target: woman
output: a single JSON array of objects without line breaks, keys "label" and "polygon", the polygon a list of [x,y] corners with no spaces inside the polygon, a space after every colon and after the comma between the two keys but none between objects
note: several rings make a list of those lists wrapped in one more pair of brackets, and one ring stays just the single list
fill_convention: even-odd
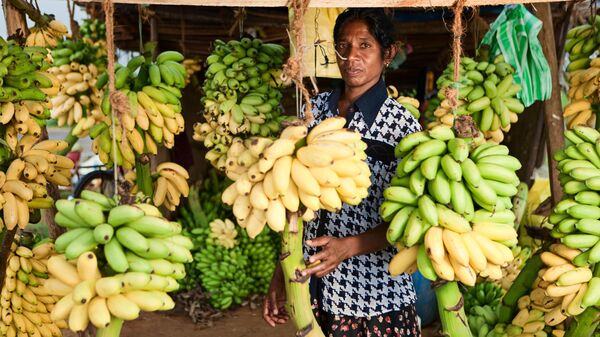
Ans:
[{"label": "woman", "polygon": [[[344,83],[341,89],[319,94],[312,99],[315,125],[326,118],[339,115],[347,118],[346,126],[361,133],[367,145],[367,160],[372,172],[369,196],[358,206],[345,205],[338,213],[320,212],[316,219],[306,224],[306,238],[305,256],[310,263],[321,261],[316,265],[305,270],[305,274],[311,276],[311,288],[316,316],[326,336],[338,337],[363,336],[421,336],[415,306],[415,293],[410,276],[405,274],[393,279],[388,272],[388,263],[396,251],[386,240],[387,224],[383,224],[377,210],[383,199],[382,194],[395,172],[394,146],[406,135],[421,130],[418,122],[399,103],[388,97],[382,75],[396,53],[392,36],[393,24],[381,9],[348,9],[339,16],[334,27],[334,39],[337,55],[337,61]],[[263,317],[272,326],[286,322],[288,317],[284,309],[285,293],[282,270],[278,268],[275,272],[268,295],[265,299]]]}]

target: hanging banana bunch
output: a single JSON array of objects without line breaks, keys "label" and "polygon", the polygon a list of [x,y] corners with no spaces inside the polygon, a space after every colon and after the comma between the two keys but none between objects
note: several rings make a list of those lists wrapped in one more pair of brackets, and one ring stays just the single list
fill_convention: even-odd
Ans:
[{"label": "hanging banana bunch", "polygon": [[419,105],[420,107],[420,102],[416,99],[412,97],[399,95],[398,90],[395,86],[389,85],[387,88],[388,95],[399,103],[404,107],[418,120],[420,116]]},{"label": "hanging banana bunch", "polygon": [[[113,135],[110,118],[111,110],[108,94],[105,94],[101,103],[101,111],[107,117],[104,121],[93,126],[89,133],[93,140],[92,149],[99,156],[101,161],[111,166],[115,155],[118,165],[128,169],[134,168],[136,161],[136,155],[144,153],[157,154],[159,145],[163,145],[167,148],[172,148],[174,144],[174,136],[184,131],[185,122],[181,112],[181,90],[185,85],[186,69],[180,62],[184,59],[183,55],[175,51],[166,51],[159,54],[155,62],[146,62],[146,58],[140,55],[130,60],[126,66],[116,65],[115,84],[117,89],[128,99],[124,104],[129,112],[120,114],[116,127],[116,131]],[[102,73],[96,83],[96,88],[102,88],[108,83],[108,74]],[[117,146],[113,147],[113,136],[117,141]]]},{"label": "hanging banana bunch", "polygon": [[25,44],[27,46],[43,47],[48,48],[53,48],[57,46],[59,42],[68,34],[68,30],[66,26],[61,22],[53,19],[48,22],[47,26],[43,27],[35,26],[30,29],[30,35],[28,35]]},{"label": "hanging banana bunch", "polygon": [[8,256],[6,274],[0,297],[1,316],[0,329],[1,336],[62,336],[60,329],[68,327],[66,321],[53,322],[50,313],[57,301],[56,297],[45,289],[43,285],[44,280],[48,278],[48,259],[53,252],[53,243],[46,242],[33,247],[33,249],[14,243]]},{"label": "hanging banana bunch", "polygon": [[69,40],[64,40],[51,52],[53,59],[53,67],[48,69],[47,72],[54,75],[60,82],[60,91],[51,100],[53,107],[51,111],[51,117],[57,120],[58,126],[70,126],[77,125],[72,129],[72,134],[78,137],[83,137],[88,135],[91,128],[98,123],[107,121],[107,117],[101,112],[101,104],[104,94],[102,90],[95,87],[99,72],[104,71],[106,59],[98,55],[98,49],[80,41],[76,42]]},{"label": "hanging banana bunch", "polygon": [[98,47],[99,51],[105,53],[106,49],[106,33],[105,22],[97,19],[84,19],[79,31],[81,35],[83,41],[96,47]]},{"label": "hanging banana bunch", "polygon": [[591,127],[595,127],[596,121],[596,115],[592,108],[600,102],[597,91],[600,81],[600,59],[596,58],[589,58],[598,48],[599,44],[598,39],[598,30],[600,27],[600,20],[596,19],[594,23],[588,23],[572,28],[567,34],[567,39],[565,45],[565,50],[569,55],[569,62],[566,68],[566,77],[569,83],[569,88],[568,92],[569,102],[563,112],[567,128],[572,129],[577,125],[586,125]]},{"label": "hanging banana bunch", "polygon": [[478,275],[492,279],[500,279],[502,275],[501,267],[514,259],[510,247],[517,245],[517,233],[513,226],[515,217],[511,199],[517,192],[518,179],[515,173],[521,166],[517,159],[508,155],[508,147],[483,142],[482,137],[477,139],[456,138],[451,127],[440,125],[428,130],[407,135],[396,147],[396,156],[403,159],[399,162],[397,173],[384,193],[385,200],[381,206],[380,213],[383,219],[391,222],[387,234],[388,242],[398,244],[399,252],[390,262],[389,270],[392,275],[398,275],[406,271],[414,271],[417,267],[426,278],[434,280],[439,278],[449,281],[457,280],[466,285],[474,286]]},{"label": "hanging banana bunch", "polygon": [[185,82],[187,86],[191,81],[192,76],[197,72],[199,72],[202,68],[200,60],[196,59],[184,59],[182,63],[186,70]]},{"label": "hanging banana bunch", "polygon": [[460,74],[461,81],[458,89],[458,107],[454,113],[449,102],[445,97],[446,89],[452,85],[453,71],[453,63],[449,65],[444,71],[442,76],[437,80],[438,96],[442,101],[433,114],[438,120],[427,125],[428,129],[441,124],[453,126],[455,115],[471,115],[474,119],[479,130],[483,132],[486,140],[498,144],[504,140],[504,132],[509,132],[511,123],[518,122],[518,115],[524,111],[524,106],[519,99],[515,97],[521,90],[521,86],[515,83],[513,77],[514,70],[511,65],[505,62],[501,54],[492,63],[484,61],[479,62],[467,57],[461,57]]},{"label": "hanging banana bunch", "polygon": [[[217,154],[224,156],[235,135],[247,134],[268,137],[275,135],[279,130],[281,122],[288,118],[281,115],[280,103],[282,96],[280,89],[284,84],[281,78],[281,67],[285,50],[281,45],[264,43],[259,39],[244,38],[239,41],[233,40],[226,43],[219,40],[215,41],[215,46],[213,52],[207,59],[206,79],[203,88],[205,95],[201,100],[204,106],[204,117],[206,122],[194,126],[195,133],[194,140],[202,141],[209,150],[213,150],[211,157]],[[224,163],[225,159],[206,158],[214,165],[221,170],[225,169]]]},{"label": "hanging banana bunch", "polygon": [[[175,211],[182,198],[187,198],[190,192],[190,188],[188,184],[189,174],[182,166],[172,162],[163,162],[157,166],[155,174],[152,174],[153,182],[153,204],[158,207],[164,205],[169,211]],[[136,181],[137,177],[136,172],[132,170],[126,173],[125,178],[132,186],[131,194],[136,194],[140,189]]]}]

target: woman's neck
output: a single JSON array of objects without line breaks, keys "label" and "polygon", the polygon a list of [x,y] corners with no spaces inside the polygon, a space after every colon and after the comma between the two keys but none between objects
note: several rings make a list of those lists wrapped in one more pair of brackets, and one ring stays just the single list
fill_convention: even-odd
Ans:
[{"label": "woman's neck", "polygon": [[359,98],[375,85],[376,85],[379,80],[379,78],[376,82],[361,86],[357,87],[350,87],[345,85],[341,96],[338,105],[338,109],[341,116],[345,116],[348,108],[354,104]]}]

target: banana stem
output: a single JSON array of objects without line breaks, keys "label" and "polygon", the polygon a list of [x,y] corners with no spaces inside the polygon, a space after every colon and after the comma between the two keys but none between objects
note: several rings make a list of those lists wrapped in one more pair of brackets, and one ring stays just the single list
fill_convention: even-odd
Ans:
[{"label": "banana stem", "polygon": [[543,266],[540,256],[541,252],[547,250],[546,248],[542,248],[535,254],[531,256],[505,295],[499,310],[499,323],[508,323],[513,319],[516,306],[519,298],[529,292],[537,276],[538,272]]},{"label": "banana stem", "polygon": [[147,197],[152,198],[153,196],[152,179],[150,169],[150,163],[143,163],[139,158],[136,162],[136,180],[139,190],[147,196]]},{"label": "banana stem", "polygon": [[304,277],[299,273],[306,268],[303,255],[303,223],[297,213],[292,213],[288,217],[282,237],[282,253],[280,258],[286,286],[287,302],[288,312],[291,316],[297,330],[296,336],[311,337],[325,337],[312,311],[309,287],[309,277]]},{"label": "banana stem", "polygon": [[106,328],[98,329],[96,335],[96,337],[119,337],[121,332],[121,331],[124,321],[120,319],[113,317],[112,316],[111,322]]},{"label": "banana stem", "polygon": [[74,127],[70,130],[69,134],[63,139],[68,143],[68,146],[64,149],[62,151],[58,152],[58,154],[64,156],[71,151],[72,148],[77,141],[78,139],[78,137],[72,134]]},{"label": "banana stem", "polygon": [[467,318],[464,309],[464,299],[459,289],[456,281],[452,281],[435,288],[436,295],[442,328],[443,335],[449,337],[472,337],[472,334],[468,324]]}]

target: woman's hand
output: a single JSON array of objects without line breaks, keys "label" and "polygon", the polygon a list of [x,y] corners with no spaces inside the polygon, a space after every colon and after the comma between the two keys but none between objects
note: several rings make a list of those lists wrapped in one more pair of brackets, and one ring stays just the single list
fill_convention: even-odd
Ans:
[{"label": "woman's hand", "polygon": [[285,309],[286,297],[285,284],[283,272],[279,263],[274,271],[270,286],[267,294],[265,297],[263,305],[263,317],[266,322],[274,328],[277,324],[282,324],[286,323],[289,317]]},{"label": "woman's hand", "polygon": [[312,264],[320,260],[318,264],[303,271],[303,275],[313,275],[317,277],[322,277],[335,270],[340,263],[352,256],[352,246],[347,238],[340,238],[329,236],[324,236],[305,241],[307,245],[313,247],[321,247],[320,251],[309,258],[309,264]]}]

